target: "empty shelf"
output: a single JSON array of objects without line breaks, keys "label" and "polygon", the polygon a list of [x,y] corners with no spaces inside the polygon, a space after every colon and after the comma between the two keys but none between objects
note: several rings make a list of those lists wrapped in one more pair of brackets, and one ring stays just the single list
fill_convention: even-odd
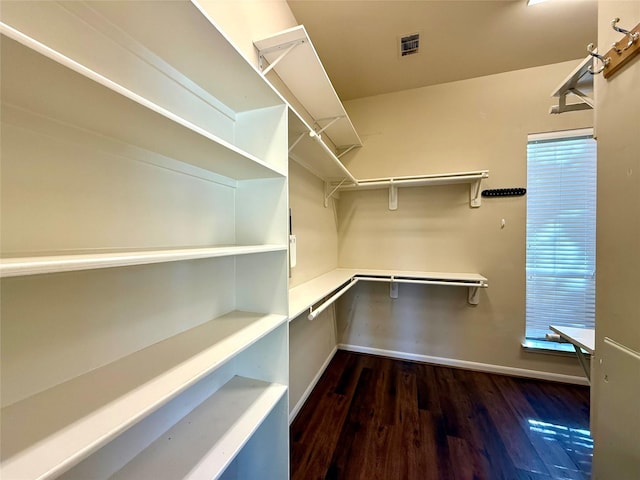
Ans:
[{"label": "empty shelf", "polygon": [[286,394],[287,386],[236,376],[126,465],[111,478],[112,480],[167,479],[218,479],[223,472],[278,402]]},{"label": "empty shelf", "polygon": [[198,167],[234,179],[272,178],[286,176],[262,160],[201,127],[115,82],[42,45],[28,36],[4,26],[2,32],[11,36],[2,38],[3,69],[2,73],[3,101],[12,109],[9,121],[21,126],[27,122],[52,123],[44,119],[55,119],[59,125],[87,131],[153,152],[174,160]]},{"label": "empty shelf", "polygon": [[2,478],[38,479],[53,478],[65,471],[213,371],[233,357],[287,321],[285,315],[265,315],[235,311],[146,348],[98,369],[6,407],[2,409]]},{"label": "empty shelf", "polygon": [[[273,68],[291,92],[315,120],[319,128],[323,128],[335,119],[339,119],[327,127],[325,131],[334,144],[339,148],[362,144],[330,80],[304,27],[300,25],[286,30],[264,39],[254,42],[260,56],[275,66]],[[295,46],[279,60],[277,59],[292,46]],[[263,69],[268,66],[262,65]]]},{"label": "empty shelf", "polygon": [[195,248],[173,248],[149,250],[133,250],[82,252],[75,254],[67,254],[13,258],[3,258],[0,263],[0,277],[7,277],[106,268],[169,262],[217,257],[243,255],[287,250],[285,245],[248,245],[246,246],[228,246]]}]

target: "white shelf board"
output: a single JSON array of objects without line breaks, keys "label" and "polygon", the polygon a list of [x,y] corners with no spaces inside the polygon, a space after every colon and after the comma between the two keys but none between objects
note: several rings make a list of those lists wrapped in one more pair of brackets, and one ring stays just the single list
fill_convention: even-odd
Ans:
[{"label": "white shelf board", "polygon": [[287,321],[287,316],[270,314],[266,315],[234,311],[62,384],[6,407],[2,409],[2,478],[52,479],[70,468],[239,353]]},{"label": "white shelf board", "polygon": [[294,109],[290,107],[289,112],[288,132],[290,145],[296,142],[288,156],[318,177],[326,181],[340,180],[345,178],[349,178],[355,180],[348,170],[331,150],[324,144],[319,144],[324,140],[311,137],[310,133],[312,129],[300,116]]},{"label": "white shelf board", "polygon": [[339,187],[340,191],[387,188],[392,185],[399,187],[438,185],[462,184],[473,183],[488,177],[488,170],[481,170],[479,171],[433,174],[410,176],[388,177],[365,179],[359,179],[357,185],[352,185],[346,184]]},{"label": "white shelf board", "polygon": [[581,348],[590,354],[594,354],[595,350],[595,329],[558,326],[550,325],[550,329],[558,334],[567,341]]},{"label": "white shelf board", "polygon": [[296,98],[322,128],[333,118],[342,117],[324,131],[338,148],[362,144],[336,92],[304,27],[299,25],[253,43],[260,53],[269,63],[274,62],[291,44],[298,43],[273,69]]},{"label": "white shelf board", "polygon": [[553,97],[559,97],[566,94],[569,90],[577,88],[584,93],[593,93],[594,76],[588,73],[588,67],[593,64],[593,57],[588,54],[576,67],[554,90],[551,95]]},{"label": "white shelf board", "polygon": [[309,308],[348,281],[356,274],[357,270],[347,269],[335,269],[289,290],[289,316],[291,321],[309,309]]},{"label": "white shelf board", "polygon": [[254,245],[238,246],[175,248],[144,250],[94,251],[88,252],[66,253],[55,255],[32,256],[0,259],[0,277],[9,277],[95,269],[149,264],[230,256],[282,251],[287,249],[287,245]]},{"label": "white shelf board", "polygon": [[429,281],[436,282],[457,282],[473,284],[484,287],[488,286],[488,279],[480,274],[472,273],[446,272],[413,271],[393,270],[359,269],[356,276],[385,277],[397,277],[403,279],[408,279]]},{"label": "white shelf board", "polygon": [[287,386],[236,376],[126,465],[112,476],[110,480],[169,479],[218,479],[241,449],[287,391]]},{"label": "white shelf board", "polygon": [[263,161],[211,133],[44,45],[20,32],[5,25],[0,25],[2,33],[7,36],[2,39],[2,63],[3,102],[17,110],[27,111],[43,118],[55,118],[57,122],[85,130],[157,153],[176,160],[237,180],[281,177],[286,175]]}]

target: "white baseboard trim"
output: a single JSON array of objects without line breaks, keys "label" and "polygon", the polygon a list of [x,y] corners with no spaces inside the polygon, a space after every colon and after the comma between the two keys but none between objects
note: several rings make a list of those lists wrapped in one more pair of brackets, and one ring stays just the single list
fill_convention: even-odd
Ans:
[{"label": "white baseboard trim", "polygon": [[583,385],[588,386],[589,383],[586,377],[568,375],[496,365],[439,357],[417,354],[346,344],[338,344],[338,349],[348,351],[388,357],[405,360],[409,360],[439,365],[466,369],[470,370],[528,378],[552,381],[570,384]]},{"label": "white baseboard trim", "polygon": [[301,409],[313,390],[336,353],[338,349],[338,346],[335,346],[331,352],[310,383],[308,387],[303,394],[300,399],[295,406],[291,411],[289,415],[289,424],[291,424]]}]

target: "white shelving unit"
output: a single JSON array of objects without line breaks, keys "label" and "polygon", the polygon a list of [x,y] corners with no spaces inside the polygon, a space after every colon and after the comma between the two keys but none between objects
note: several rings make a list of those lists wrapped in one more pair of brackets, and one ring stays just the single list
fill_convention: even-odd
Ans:
[{"label": "white shelving unit", "polygon": [[[2,253],[0,263],[2,298],[2,477],[26,479],[67,478],[107,478],[147,465],[177,479],[148,455],[157,448],[166,459],[182,451],[179,443],[166,443],[164,434],[200,438],[210,478],[254,478],[257,466],[277,478],[288,478],[287,191],[287,104],[218,29],[197,2],[3,2],[2,32]],[[179,455],[185,476],[200,464],[200,459]],[[221,420],[219,407],[229,413]]]}]

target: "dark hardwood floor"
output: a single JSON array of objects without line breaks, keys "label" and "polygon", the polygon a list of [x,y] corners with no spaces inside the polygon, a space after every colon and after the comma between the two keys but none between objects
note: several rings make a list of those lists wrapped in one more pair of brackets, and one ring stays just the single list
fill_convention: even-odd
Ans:
[{"label": "dark hardwood floor", "polygon": [[521,479],[590,479],[592,442],[589,432],[589,388],[482,373],[339,351],[291,426],[291,471],[293,480],[338,479],[396,480]]}]

